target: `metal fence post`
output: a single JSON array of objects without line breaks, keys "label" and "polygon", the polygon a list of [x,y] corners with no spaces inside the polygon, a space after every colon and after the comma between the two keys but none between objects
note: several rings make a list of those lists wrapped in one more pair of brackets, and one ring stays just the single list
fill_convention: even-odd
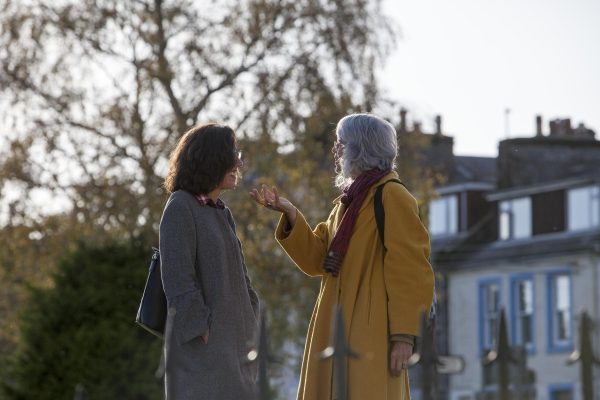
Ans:
[{"label": "metal fence post", "polygon": [[269,348],[268,333],[266,318],[266,308],[261,306],[258,347],[257,349],[253,349],[248,353],[246,362],[252,363],[258,361],[258,388],[257,398],[260,400],[271,400],[271,396],[270,385],[268,377],[268,364],[273,361]]},{"label": "metal fence post", "polygon": [[566,364],[571,365],[580,362],[582,397],[583,400],[594,400],[593,367],[600,365],[600,360],[594,355],[591,337],[593,328],[591,319],[586,311],[583,311],[581,315],[581,320],[579,328],[580,348],[579,350],[575,350],[570,356]]},{"label": "metal fence post", "polygon": [[435,348],[435,344],[434,327],[428,323],[428,314],[424,312],[421,315],[420,340],[415,352],[409,360],[408,364],[409,368],[419,365],[421,366],[421,394],[423,400],[434,400],[437,395],[437,382],[438,374],[449,374],[461,372],[464,368],[464,361],[462,357],[449,355],[445,356],[438,355]]},{"label": "metal fence post", "polygon": [[499,400],[510,400],[509,383],[509,364],[518,362],[512,357],[509,341],[507,329],[505,312],[503,308],[500,313],[500,317],[496,349],[489,352],[485,358],[484,365],[491,365],[497,362],[498,368],[498,374]]},{"label": "metal fence post", "polygon": [[409,367],[419,364],[421,367],[421,374],[420,379],[422,400],[434,400],[437,387],[437,372],[438,360],[436,356],[433,330],[428,326],[426,313],[422,312],[421,315],[420,340],[417,351],[409,360]]},{"label": "metal fence post", "polygon": [[260,400],[270,400],[270,387],[267,375],[267,369],[269,358],[268,333],[266,327],[266,318],[264,309],[262,310],[260,321],[260,325],[259,348],[258,347],[259,355],[259,395]]},{"label": "metal fence post", "polygon": [[334,319],[333,344],[325,349],[321,354],[322,360],[326,359],[333,358],[334,377],[334,386],[337,395],[336,400],[349,400],[348,397],[347,386],[348,388],[346,363],[348,357],[358,358],[358,354],[351,350],[347,344],[345,331],[343,323],[341,308],[338,306],[335,313]]},{"label": "metal fence post", "polygon": [[83,385],[84,384],[78,383],[75,387],[75,389],[74,400],[85,400],[85,389]]},{"label": "metal fence post", "polygon": [[[499,400],[517,400],[534,399],[536,395],[535,386],[535,373],[527,368],[527,350],[525,346],[510,347],[505,311],[501,308],[494,349],[490,350],[484,357],[482,361],[483,366],[482,389],[475,397],[479,400],[486,400],[490,399]],[[491,390],[491,386],[496,386],[497,390]]]}]

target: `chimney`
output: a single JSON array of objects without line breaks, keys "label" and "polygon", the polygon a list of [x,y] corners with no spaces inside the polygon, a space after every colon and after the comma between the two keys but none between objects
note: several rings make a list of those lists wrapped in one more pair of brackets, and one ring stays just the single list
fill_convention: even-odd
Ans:
[{"label": "chimney", "polygon": [[406,133],[407,131],[406,120],[407,110],[403,108],[401,108],[400,111],[400,128],[399,126],[400,133]]},{"label": "chimney", "polygon": [[573,136],[573,129],[571,123],[571,119],[569,118],[563,120],[563,124],[564,134],[567,136]]},{"label": "chimney", "polygon": [[542,125],[542,117],[541,115],[537,115],[536,118],[536,136],[540,137],[543,136]]},{"label": "chimney", "polygon": [[421,133],[421,122],[419,121],[414,121],[413,124],[413,131],[416,132]]},{"label": "chimney", "polygon": [[573,129],[571,125],[570,117],[566,119],[557,119],[550,121],[550,136],[573,136]]},{"label": "chimney", "polygon": [[549,122],[550,136],[556,136],[558,135],[558,131],[557,120],[552,120],[550,121]]},{"label": "chimney", "polygon": [[573,130],[573,133],[576,137],[588,139],[595,140],[595,132],[592,130],[587,128],[583,123],[579,123],[578,127]]},{"label": "chimney", "polygon": [[435,118],[436,129],[435,134],[441,136],[442,134],[442,117],[439,115],[438,114]]}]

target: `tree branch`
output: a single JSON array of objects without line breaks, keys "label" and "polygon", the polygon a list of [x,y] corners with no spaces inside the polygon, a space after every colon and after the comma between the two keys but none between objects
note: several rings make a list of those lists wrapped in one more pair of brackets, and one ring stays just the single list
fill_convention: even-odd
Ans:
[{"label": "tree branch", "polygon": [[247,60],[250,55],[252,50],[259,41],[264,38],[260,31],[252,37],[251,41],[246,45],[245,53],[240,66],[226,75],[219,84],[212,88],[208,87],[206,93],[203,97],[187,114],[195,119],[198,115],[206,106],[213,94],[222,90],[227,87],[231,86],[240,75],[249,71],[261,63],[265,58],[274,45],[278,43],[280,39],[276,36],[287,28],[289,23],[293,22],[293,18],[286,17],[280,28],[275,27],[276,20],[281,15],[282,7],[277,7],[278,12],[273,15],[271,19],[271,38],[266,42],[262,52],[258,54],[253,62],[246,64]]},{"label": "tree branch", "polygon": [[172,76],[172,72],[166,57],[167,39],[164,32],[162,8],[162,0],[154,0],[155,7],[154,14],[158,31],[157,36],[158,44],[156,54],[158,58],[158,70],[155,76],[159,81],[166,92],[173,110],[175,114],[178,130],[181,134],[187,129],[188,125],[186,116],[182,109],[180,102],[175,95],[171,84],[173,79]]}]

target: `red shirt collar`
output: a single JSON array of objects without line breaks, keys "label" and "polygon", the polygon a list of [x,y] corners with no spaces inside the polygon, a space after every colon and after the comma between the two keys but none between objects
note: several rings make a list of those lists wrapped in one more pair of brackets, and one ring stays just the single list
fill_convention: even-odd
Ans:
[{"label": "red shirt collar", "polygon": [[225,204],[219,197],[215,203],[210,197],[209,197],[203,194],[200,194],[195,196],[201,206],[207,206],[220,209],[224,209],[225,208]]}]

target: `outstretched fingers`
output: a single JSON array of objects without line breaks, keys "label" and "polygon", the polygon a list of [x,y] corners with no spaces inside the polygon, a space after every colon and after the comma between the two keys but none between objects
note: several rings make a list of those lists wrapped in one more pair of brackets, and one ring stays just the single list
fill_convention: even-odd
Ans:
[{"label": "outstretched fingers", "polygon": [[252,190],[249,194],[254,200],[256,202],[261,205],[265,205],[264,198],[257,189],[252,189]]},{"label": "outstretched fingers", "polygon": [[272,191],[274,198],[274,204],[275,204],[279,207],[281,206],[280,201],[280,200],[277,188],[274,186],[272,187]]},{"label": "outstretched fingers", "polygon": [[269,201],[270,203],[271,201],[269,194],[269,190],[266,184],[263,184],[261,188],[261,193],[265,203],[265,205],[268,205]]},{"label": "outstretched fingers", "polygon": [[260,189],[260,190],[255,188],[250,191],[249,194],[253,199],[256,203],[267,208],[275,210],[280,210],[279,204],[280,200],[275,188],[273,187],[274,191],[271,191],[268,186],[263,184]]}]

